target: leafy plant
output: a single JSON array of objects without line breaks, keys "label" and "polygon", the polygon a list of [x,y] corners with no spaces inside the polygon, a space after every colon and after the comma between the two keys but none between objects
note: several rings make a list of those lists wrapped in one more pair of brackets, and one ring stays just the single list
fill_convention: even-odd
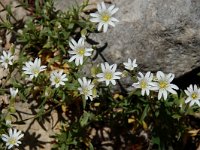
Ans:
[{"label": "leafy plant", "polygon": [[[3,50],[1,60],[1,64],[8,73],[5,80],[1,81],[0,93],[8,95],[9,102],[3,102],[0,106],[1,110],[0,129],[0,135],[6,134],[8,129],[12,127],[12,118],[16,118],[18,124],[30,119],[36,120],[45,131],[44,121],[49,121],[49,116],[51,112],[57,110],[59,117],[60,131],[53,136],[54,140],[52,149],[59,149],[63,150],[72,149],[85,149],[92,150],[101,148],[106,132],[110,133],[109,139],[113,144],[114,149],[140,149],[157,149],[164,150],[172,147],[175,149],[182,147],[185,134],[194,128],[190,123],[190,117],[200,110],[200,91],[196,85],[192,85],[185,91],[178,90],[177,86],[171,83],[174,78],[173,73],[165,74],[159,70],[155,76],[150,71],[144,75],[135,68],[137,67],[136,60],[123,63],[125,68],[121,71],[117,71],[117,64],[109,65],[101,52],[105,47],[98,47],[98,43],[89,38],[90,33],[104,32],[108,30],[108,25],[113,25],[116,19],[107,12],[111,11],[113,15],[118,9],[111,6],[104,12],[98,11],[89,15],[85,10],[89,4],[88,0],[84,1],[81,5],[74,6],[65,12],[63,12],[54,8],[53,0],[42,1],[36,0],[32,6],[26,1],[20,1],[19,7],[23,7],[31,13],[24,22],[16,20],[10,5],[6,6],[0,3],[7,13],[7,20],[2,20],[0,26],[0,30],[5,30],[15,36],[14,44],[11,45],[9,51]],[[36,116],[23,120],[17,119],[15,104],[19,101],[26,102],[35,101],[36,105],[31,109]],[[134,88],[130,91],[124,88],[118,79],[127,77],[131,76]],[[103,57],[104,63],[96,65],[93,61],[98,56]],[[115,84],[119,85],[120,89],[112,89]],[[2,146],[5,141],[8,145],[12,144],[2,138]],[[104,2],[97,6],[104,8]],[[93,66],[85,72],[85,68],[89,68],[88,64]],[[16,23],[12,23],[11,18],[15,19]],[[17,46],[21,46],[17,54]],[[193,136],[198,137],[198,131]],[[16,89],[8,91],[10,87]],[[97,31],[95,23],[98,23]],[[108,19],[112,19],[111,24]],[[16,54],[18,58],[14,60]],[[89,43],[86,47],[85,42]],[[105,126],[107,131],[103,130]]]}]

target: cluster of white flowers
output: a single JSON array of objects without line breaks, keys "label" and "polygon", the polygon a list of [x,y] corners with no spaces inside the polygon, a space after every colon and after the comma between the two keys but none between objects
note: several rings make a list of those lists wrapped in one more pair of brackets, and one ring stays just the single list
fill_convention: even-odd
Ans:
[{"label": "cluster of white flowers", "polygon": [[[109,24],[110,25],[114,27],[116,27],[115,26],[114,22],[118,22],[118,20],[112,16],[118,11],[119,8],[115,8],[115,5],[112,5],[108,8],[106,8],[106,6],[104,2],[100,2],[102,3],[97,4],[97,12],[95,13],[91,13],[90,16],[91,16],[90,21],[96,23],[98,23],[98,27],[97,28],[100,32],[103,27],[103,32],[107,32]],[[69,43],[69,46],[72,50],[68,53],[72,55],[70,59],[69,58],[69,62],[75,61],[76,66],[81,65],[83,64],[84,58],[85,57],[91,56],[92,54],[93,49],[91,48],[86,48],[84,44],[85,36],[83,36],[76,42],[72,37]]]},{"label": "cluster of white flowers", "polygon": [[[149,96],[151,91],[158,93],[158,99],[159,101],[162,97],[165,101],[167,98],[169,93],[173,94],[177,94],[176,90],[180,89],[176,85],[171,83],[174,79],[175,75],[171,73],[166,74],[161,71],[157,71],[156,75],[154,75],[149,71],[145,74],[138,72],[137,82],[132,84],[133,88],[141,89],[141,95],[145,95]],[[118,11],[118,8],[115,8],[115,4],[107,8],[104,2],[97,5],[97,12],[90,14],[91,18],[90,19],[91,22],[98,23],[97,30],[100,31],[107,32],[109,24],[114,27],[115,25],[114,23],[119,21],[112,16]],[[88,57],[92,55],[93,49],[91,48],[86,48],[85,43],[85,35],[79,39],[77,43],[72,37],[69,42],[69,46],[71,50],[67,52],[71,55],[69,62],[74,61],[76,66],[83,65],[85,57]],[[93,78],[97,78],[97,82],[105,82],[106,86],[112,85],[116,85],[116,80],[119,80],[121,78],[122,72],[117,71],[117,64],[113,64],[111,65],[107,62],[100,64],[101,72],[96,74]],[[41,65],[41,59],[37,57],[34,61],[30,61],[26,62],[22,69],[26,75],[28,75],[30,80],[33,80],[33,78],[37,78],[39,74],[47,69],[47,66]],[[95,89],[96,91],[95,85],[92,80],[85,77],[77,79],[80,86],[77,89],[81,95],[83,95],[86,100],[92,100],[96,97],[96,93],[94,94]],[[15,129],[9,128],[8,135],[4,134],[1,135],[2,140],[6,143],[7,148],[10,149],[14,146],[18,146],[22,143],[19,140],[25,135]],[[188,97],[185,101],[186,105],[188,102],[190,107],[196,104],[200,107],[200,89],[195,85],[190,85],[185,92]],[[64,86],[66,81],[68,81],[67,75],[65,74],[63,70],[53,70],[50,75],[51,86],[55,86],[55,88],[62,86]],[[13,65],[13,60],[14,56],[9,52],[3,51],[3,53],[0,57],[0,62],[2,66],[6,69],[11,65]],[[125,70],[133,71],[137,66],[136,59],[132,60],[128,57],[128,62],[123,63]],[[15,98],[18,92],[18,89],[10,88],[11,98]],[[11,125],[11,120],[6,120],[6,124]]]},{"label": "cluster of white flowers", "polygon": [[[176,85],[171,83],[175,76],[173,73],[165,74],[161,71],[157,71],[155,78],[151,72],[147,72],[144,76],[141,72],[137,73],[139,74],[139,77],[137,77],[138,81],[137,83],[133,83],[133,85],[135,88],[139,88],[141,89],[141,93],[144,97],[145,93],[148,95],[150,94],[150,91],[157,91],[158,93],[158,100],[159,100],[163,97],[165,101],[167,99],[168,93],[176,94],[178,93],[174,90],[178,90],[179,89]],[[197,87],[197,85],[191,85],[186,89],[188,90],[184,90],[187,96],[188,96],[186,100],[185,101],[186,104],[189,103],[189,106],[194,106],[192,105],[197,104],[200,108],[200,88]]]},{"label": "cluster of white flowers", "polygon": [[[29,79],[32,80],[33,78],[38,76],[40,72],[44,71],[44,69],[45,71],[47,66],[41,66],[41,59],[39,58],[37,58],[33,61],[35,62],[30,61],[25,63],[25,65],[22,69],[22,71],[23,69],[25,74],[30,76]],[[56,87],[57,88],[61,85],[65,85],[64,81],[68,81],[67,76],[66,78],[66,74],[63,73],[63,70],[55,70],[51,72],[50,77],[51,85]]]},{"label": "cluster of white flowers", "polygon": [[152,73],[151,72],[147,72],[145,76],[140,72],[139,73],[140,77],[136,77],[138,78],[138,82],[133,84],[134,87],[137,88],[141,88],[142,90],[142,95],[146,94],[145,93],[145,91],[148,96],[150,92],[150,90],[159,92],[158,93],[158,98],[159,100],[163,97],[165,101],[167,99],[168,93],[177,94],[175,90],[177,90],[179,89],[176,85],[171,83],[175,76],[175,75],[171,73],[167,74],[165,74],[161,71],[158,71],[156,74],[156,79],[154,79],[154,77]]},{"label": "cluster of white flowers", "polygon": [[[25,135],[20,132],[22,131],[17,131],[17,129],[15,129],[9,128],[8,136],[7,134],[3,134],[1,135],[1,139],[5,142],[8,149],[10,149],[15,146],[19,146],[20,143],[21,145],[21,141],[18,141]],[[0,61],[2,66],[6,69],[7,69],[9,65],[13,65],[13,59],[14,57],[9,50],[8,52],[4,51],[3,51],[3,55],[1,56],[0,57]],[[15,98],[18,92],[18,91],[17,87],[16,89],[14,88],[10,88],[10,92],[11,98]],[[6,125],[11,126],[11,119],[6,119]]]},{"label": "cluster of white flowers", "polygon": [[[162,97],[166,100],[168,96],[168,93],[177,94],[176,90],[180,89],[176,86],[177,85],[171,83],[175,76],[173,73],[165,74],[161,71],[158,71],[155,77],[151,72],[147,72],[144,76],[141,72],[138,73],[140,77],[137,77],[138,81],[137,83],[133,83],[134,88],[139,88],[141,89],[141,93],[144,97],[145,93],[148,95],[150,94],[150,91],[154,91],[158,92],[158,97],[159,101]],[[116,6],[114,5],[109,6],[111,7],[106,8],[106,6],[104,2],[100,2],[102,3],[97,4],[97,12],[95,13],[91,13],[90,16],[91,16],[90,21],[98,24],[97,31],[101,31],[103,27],[103,32],[107,32],[109,24],[110,25],[114,27],[115,26],[114,22],[118,22],[118,20],[112,16],[120,9],[114,7]],[[105,80],[107,87],[110,83],[111,82],[114,86],[116,83],[115,79],[120,79],[121,72],[115,72],[117,67],[117,65],[116,64],[110,65],[106,62],[105,64],[101,64],[102,73],[100,73],[96,75],[99,79],[97,80],[100,82],[104,82]],[[189,105],[191,106],[196,103],[200,106],[200,89],[197,88],[197,85],[192,86],[191,84],[185,91],[185,92],[188,97],[185,102],[186,103],[190,103]],[[135,67],[139,66],[136,63],[136,58],[132,61],[129,57],[127,62],[122,63],[124,64],[125,69],[132,71]],[[72,59],[75,59],[75,55],[74,58]]]}]

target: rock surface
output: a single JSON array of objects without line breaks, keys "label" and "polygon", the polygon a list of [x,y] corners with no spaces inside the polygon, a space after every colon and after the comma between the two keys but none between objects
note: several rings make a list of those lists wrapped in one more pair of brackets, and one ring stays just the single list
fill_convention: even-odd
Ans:
[{"label": "rock surface", "polygon": [[24,120],[26,120],[20,123],[22,124],[16,124],[17,128],[18,129],[24,132],[24,136],[23,141],[19,148],[19,149],[24,150],[50,150],[52,147],[52,145],[55,141],[55,139],[51,137],[57,133],[59,133],[60,127],[60,123],[58,123],[58,114],[55,110],[47,114],[44,118],[40,120],[39,118],[34,118],[38,107],[34,107],[36,106],[36,102],[34,100],[33,102],[23,103],[19,102],[15,105],[17,112],[18,121]]},{"label": "rock surface", "polygon": [[[200,1],[196,0],[120,0],[109,0],[120,8],[115,17],[120,21],[115,28],[110,27],[107,33],[93,34],[89,37],[98,42],[100,47],[104,45],[107,41],[108,45],[102,53],[109,63],[115,63],[119,64],[126,61],[129,58],[136,58],[139,65],[138,70],[146,72],[149,71],[155,72],[160,70],[166,73],[175,73],[176,77],[181,76],[200,66]],[[67,0],[57,0],[55,1],[57,9],[65,10],[66,6],[75,5],[75,1]],[[95,7],[96,3],[102,0],[90,0],[90,3]],[[98,63],[104,61],[99,58],[95,61]],[[124,85],[132,85],[127,83],[131,80],[126,80]],[[82,2],[81,0],[77,0],[78,3]]]},{"label": "rock surface", "polygon": [[91,37],[97,41],[102,45],[106,42],[108,42],[108,46],[102,53],[110,63],[121,63],[125,61],[129,58],[136,58],[139,65],[139,70],[148,71],[154,71],[161,70],[167,73],[171,72],[176,74],[177,77],[200,66],[200,1],[196,0],[148,0],[113,0],[113,2],[120,8],[115,17],[121,21],[113,28],[109,28],[108,33],[93,34]]},{"label": "rock surface", "polygon": [[[167,73],[171,72],[176,74],[176,76],[180,76],[200,66],[200,1],[196,0],[145,0],[107,0],[107,2],[111,2],[120,8],[115,17],[121,21],[113,28],[110,27],[107,33],[92,34],[91,37],[102,45],[107,41],[108,45],[102,53],[108,61],[110,63],[121,63],[125,61],[129,58],[136,58],[139,65],[139,70],[144,71],[153,71],[161,70]],[[76,5],[76,1],[78,3],[83,2],[83,0],[55,0],[55,4],[56,8],[65,11],[69,6]],[[26,12],[17,7],[14,12],[17,19],[23,18],[26,14]],[[102,0],[90,0],[90,4],[94,5]],[[7,4],[11,0],[2,0],[3,4]],[[12,1],[13,5],[16,6],[18,2]],[[96,62],[100,62],[99,58]]]},{"label": "rock surface", "polygon": [[5,9],[3,8],[6,8],[6,6],[11,5],[13,16],[14,17],[10,17],[12,23],[16,23],[16,21],[18,21],[26,18],[26,17],[28,13],[24,8],[20,7],[17,7],[21,4],[16,0],[0,0],[0,16],[1,20],[0,18],[0,24],[2,21],[6,21],[6,16],[7,12],[5,11],[1,11]]}]

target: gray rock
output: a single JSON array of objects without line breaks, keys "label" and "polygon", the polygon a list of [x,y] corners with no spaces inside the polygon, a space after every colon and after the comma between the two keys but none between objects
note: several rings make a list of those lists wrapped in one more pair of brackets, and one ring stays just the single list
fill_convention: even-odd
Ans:
[{"label": "gray rock", "polygon": [[13,17],[10,17],[11,21],[11,23],[17,23],[15,22],[23,19],[25,20],[27,16],[28,12],[23,8],[18,6],[21,4],[16,0],[0,0],[1,4],[0,2],[0,11],[1,9],[0,16],[0,23],[5,22],[6,20],[6,15],[8,14],[7,11],[1,11],[5,9],[3,8],[10,5],[11,6],[11,10],[13,15]]},{"label": "gray rock", "polygon": [[[198,0],[148,0],[113,0],[112,2],[117,5],[120,9],[116,15],[116,16],[120,21],[114,29],[110,27],[107,33],[92,34],[91,37],[97,41],[102,45],[106,42],[108,42],[108,46],[102,54],[108,59],[110,63],[121,63],[125,61],[129,58],[136,58],[139,65],[139,69],[143,71],[154,71],[161,70],[165,72],[170,72],[174,73],[178,76],[190,71],[200,65],[200,54],[199,49],[200,41],[200,1]],[[75,0],[55,0],[55,5],[57,9],[65,10],[70,6],[75,5]],[[16,18],[21,20],[25,15],[25,11],[21,10],[17,7],[14,11]],[[90,0],[90,3],[94,4],[101,0]],[[3,0],[3,4],[8,4],[10,0],[9,1]],[[78,4],[84,0],[76,0]],[[15,0],[12,5],[18,5]],[[100,60],[96,61],[100,63]]]},{"label": "gray rock", "polygon": [[108,42],[108,46],[102,53],[110,63],[121,63],[125,61],[129,58],[136,58],[139,65],[139,70],[144,71],[153,71],[161,70],[167,73],[171,72],[176,74],[178,76],[190,71],[200,65],[200,1],[196,0],[148,0],[114,0],[114,3],[120,8],[115,17],[119,19],[120,21],[115,28],[109,28],[108,33],[93,34],[90,36],[102,45],[106,42]]},{"label": "gray rock", "polygon": [[65,11],[70,7],[74,5],[76,5],[76,3],[79,4],[83,1],[81,0],[55,0],[54,4],[55,4],[56,9],[60,10]]}]

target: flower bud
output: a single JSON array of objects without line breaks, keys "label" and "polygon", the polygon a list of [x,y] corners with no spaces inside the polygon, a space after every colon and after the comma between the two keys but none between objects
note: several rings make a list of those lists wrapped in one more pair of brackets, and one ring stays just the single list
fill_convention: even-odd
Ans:
[{"label": "flower bud", "polygon": [[11,113],[15,113],[16,111],[15,107],[11,106],[9,109]]}]

